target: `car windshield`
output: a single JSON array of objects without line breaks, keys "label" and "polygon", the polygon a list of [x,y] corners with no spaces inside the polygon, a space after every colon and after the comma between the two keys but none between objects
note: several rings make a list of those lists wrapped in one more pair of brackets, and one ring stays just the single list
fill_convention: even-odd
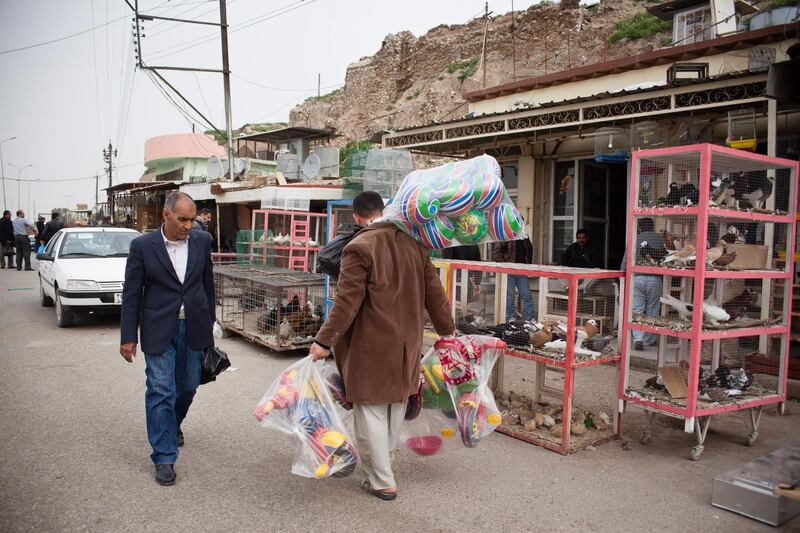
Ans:
[{"label": "car windshield", "polygon": [[131,232],[118,232],[88,231],[84,232],[67,233],[61,246],[59,257],[63,258],[110,257],[127,257],[131,242],[139,234]]}]

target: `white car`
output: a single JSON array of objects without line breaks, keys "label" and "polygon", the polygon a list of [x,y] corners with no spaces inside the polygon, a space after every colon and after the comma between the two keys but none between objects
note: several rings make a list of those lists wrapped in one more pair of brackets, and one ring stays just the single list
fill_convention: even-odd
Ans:
[{"label": "white car", "polygon": [[132,240],[140,235],[138,231],[122,228],[81,227],[62,229],[49,241],[43,253],[36,254],[40,283],[40,300],[42,306],[52,306],[55,302],[57,323],[59,327],[71,327],[76,313],[100,313],[119,312],[122,300],[122,291],[127,258]]}]

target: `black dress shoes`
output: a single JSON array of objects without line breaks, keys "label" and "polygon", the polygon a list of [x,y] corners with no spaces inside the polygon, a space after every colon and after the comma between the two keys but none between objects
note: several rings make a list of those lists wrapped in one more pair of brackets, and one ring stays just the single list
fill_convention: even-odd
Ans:
[{"label": "black dress shoes", "polygon": [[159,464],[155,466],[155,478],[156,482],[163,486],[170,486],[175,484],[176,480],[176,476],[173,464]]},{"label": "black dress shoes", "polygon": [[183,447],[184,445],[184,436],[182,432],[182,431],[179,430],[177,434],[177,447]]}]

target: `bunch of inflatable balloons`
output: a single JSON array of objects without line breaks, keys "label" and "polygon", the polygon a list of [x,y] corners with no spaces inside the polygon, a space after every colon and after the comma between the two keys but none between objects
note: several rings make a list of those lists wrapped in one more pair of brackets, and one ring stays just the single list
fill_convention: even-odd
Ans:
[{"label": "bunch of inflatable balloons", "polygon": [[487,154],[472,159],[443,165],[429,169],[412,171],[403,181],[397,193],[384,212],[384,218],[392,220],[429,249],[441,249],[453,246],[477,244],[483,242],[515,240],[526,236],[521,215],[509,197],[502,182],[500,166],[494,158]]}]

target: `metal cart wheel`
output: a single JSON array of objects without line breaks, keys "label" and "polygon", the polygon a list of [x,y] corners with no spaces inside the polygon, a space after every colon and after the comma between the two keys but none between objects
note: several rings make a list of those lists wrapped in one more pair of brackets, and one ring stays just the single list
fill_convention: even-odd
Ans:
[{"label": "metal cart wheel", "polygon": [[699,460],[705,446],[697,445],[690,450],[690,454],[689,455],[691,460],[695,461]]}]

